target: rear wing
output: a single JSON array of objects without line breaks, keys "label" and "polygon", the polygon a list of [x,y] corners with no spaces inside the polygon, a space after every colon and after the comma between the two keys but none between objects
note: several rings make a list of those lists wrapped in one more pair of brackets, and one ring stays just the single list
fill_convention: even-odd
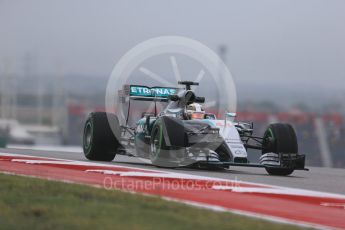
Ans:
[{"label": "rear wing", "polygon": [[168,101],[168,97],[177,93],[178,88],[170,87],[161,87],[157,86],[153,87],[149,87],[140,85],[124,85],[122,90],[119,90],[119,96],[120,102],[125,103],[127,98],[130,100],[152,101]]}]

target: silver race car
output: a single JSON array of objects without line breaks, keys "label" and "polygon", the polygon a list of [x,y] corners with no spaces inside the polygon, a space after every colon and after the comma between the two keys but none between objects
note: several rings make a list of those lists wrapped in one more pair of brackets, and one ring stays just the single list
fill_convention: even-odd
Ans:
[{"label": "silver race car", "polygon": [[[262,137],[253,136],[253,124],[235,121],[236,113],[226,113],[223,120],[217,120],[216,115],[206,112],[202,105],[205,101],[204,97],[197,96],[191,88],[196,82],[183,81],[178,83],[185,88],[150,87],[137,85],[126,85],[119,92],[119,98],[122,103],[127,103],[127,115],[122,125],[116,115],[103,112],[95,112],[90,114],[85,124],[83,139],[83,148],[85,156],[88,160],[105,161],[112,161],[117,154],[139,157],[149,160],[155,165],[161,167],[172,167],[227,168],[231,166],[263,167],[270,175],[289,175],[295,170],[305,170],[305,155],[298,154],[298,145],[295,131],[291,125],[278,123],[270,124]],[[141,118],[132,126],[128,124],[131,108],[130,102],[134,100],[154,102],[154,113],[143,113]],[[254,163],[249,162],[247,156],[247,149],[253,149],[261,151],[260,162]],[[156,102],[166,103],[166,107],[158,114]]]}]

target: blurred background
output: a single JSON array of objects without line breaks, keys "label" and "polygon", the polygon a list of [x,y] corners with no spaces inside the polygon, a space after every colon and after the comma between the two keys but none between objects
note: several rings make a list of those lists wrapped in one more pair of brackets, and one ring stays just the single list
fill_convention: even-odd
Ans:
[{"label": "blurred background", "polygon": [[[251,0],[233,1],[229,0],[207,1],[190,0],[162,1],[103,0],[99,1],[77,0],[72,1],[66,0],[55,1],[37,0],[24,1],[14,0],[0,0],[0,146],[80,150],[82,131],[85,118],[90,111],[104,110],[106,84],[114,65],[130,49],[138,43],[157,36],[170,35],[184,36],[200,41],[219,54],[232,73],[236,84],[238,100],[237,119],[243,121],[253,121],[258,135],[262,135],[267,125],[273,122],[288,122],[293,124],[297,132],[300,152],[306,154],[308,166],[345,167],[345,41],[345,0]],[[163,75],[167,72],[172,70],[161,70]],[[138,79],[146,77],[138,75]]]}]

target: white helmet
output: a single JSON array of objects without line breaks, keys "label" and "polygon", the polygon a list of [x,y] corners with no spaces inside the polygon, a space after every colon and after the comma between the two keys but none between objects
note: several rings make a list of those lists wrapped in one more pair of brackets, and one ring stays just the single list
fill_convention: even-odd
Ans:
[{"label": "white helmet", "polygon": [[205,115],[205,111],[202,105],[197,103],[194,103],[187,105],[186,110],[187,115],[189,119],[204,119]]}]

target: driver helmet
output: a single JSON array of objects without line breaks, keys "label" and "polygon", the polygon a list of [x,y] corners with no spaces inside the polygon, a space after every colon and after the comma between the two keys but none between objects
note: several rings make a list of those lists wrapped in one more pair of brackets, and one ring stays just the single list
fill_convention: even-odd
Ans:
[{"label": "driver helmet", "polygon": [[204,119],[205,117],[205,111],[202,105],[197,103],[194,103],[187,105],[186,109],[187,117],[190,119]]}]

